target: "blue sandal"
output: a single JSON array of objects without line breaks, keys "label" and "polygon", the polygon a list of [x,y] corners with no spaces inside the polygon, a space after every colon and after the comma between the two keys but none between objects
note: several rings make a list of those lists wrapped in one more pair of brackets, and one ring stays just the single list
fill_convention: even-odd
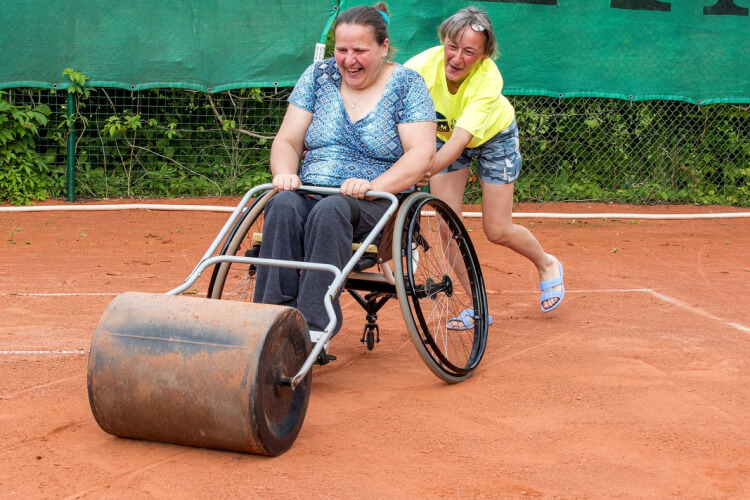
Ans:
[{"label": "blue sandal", "polygon": [[[448,322],[446,326],[447,330],[460,331],[468,330],[474,328],[474,311],[470,308],[465,309],[456,317],[451,318]],[[492,324],[493,320],[492,316],[488,316],[488,325]],[[458,326],[453,326],[452,323],[458,323],[459,322],[462,324]]]},{"label": "blue sandal", "polygon": [[[560,276],[552,279],[541,282],[539,286],[542,293],[540,299],[540,305],[542,312],[550,312],[561,304],[565,293],[565,289],[563,281],[563,268],[562,264],[558,262],[560,274]],[[545,309],[543,303],[547,300],[554,299],[554,297],[558,299],[553,306]],[[562,286],[562,290],[553,290],[551,289],[558,285]]]}]

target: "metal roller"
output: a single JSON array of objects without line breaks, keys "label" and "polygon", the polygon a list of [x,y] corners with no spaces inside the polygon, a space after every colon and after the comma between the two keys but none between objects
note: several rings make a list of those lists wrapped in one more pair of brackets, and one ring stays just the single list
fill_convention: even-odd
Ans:
[{"label": "metal roller", "polygon": [[312,369],[294,390],[287,383],[300,369],[312,349],[307,324],[299,311],[289,307],[215,300],[190,297],[129,292],[120,295],[111,302],[100,320],[91,345],[88,367],[88,395],[93,415],[104,432],[123,437],[267,455],[280,455],[291,446],[300,430],[308,406]]}]

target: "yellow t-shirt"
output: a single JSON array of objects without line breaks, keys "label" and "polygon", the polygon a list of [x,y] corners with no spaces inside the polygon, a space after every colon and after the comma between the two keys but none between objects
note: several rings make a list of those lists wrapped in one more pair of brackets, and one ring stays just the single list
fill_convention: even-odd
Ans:
[{"label": "yellow t-shirt", "polygon": [[462,83],[456,94],[451,94],[448,89],[444,70],[444,47],[437,46],[416,55],[404,64],[420,73],[426,82],[434,102],[437,115],[437,136],[445,142],[449,140],[455,127],[459,127],[471,133],[473,137],[467,147],[472,148],[480,146],[510,125],[515,117],[514,107],[502,93],[503,79],[495,63],[491,59],[486,59],[476,65],[468,76]]}]

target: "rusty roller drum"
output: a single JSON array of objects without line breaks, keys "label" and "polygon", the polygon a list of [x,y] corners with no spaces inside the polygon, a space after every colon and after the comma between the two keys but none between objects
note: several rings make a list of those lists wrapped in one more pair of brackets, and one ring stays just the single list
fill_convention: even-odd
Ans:
[{"label": "rusty roller drum", "polygon": [[88,368],[88,393],[93,415],[103,430],[115,436],[266,455],[278,455],[286,451],[297,437],[308,406],[312,369],[295,389],[281,383],[282,378],[295,376],[312,349],[307,324],[299,311],[288,307],[131,292],[120,295],[111,302],[100,320],[91,345]]}]

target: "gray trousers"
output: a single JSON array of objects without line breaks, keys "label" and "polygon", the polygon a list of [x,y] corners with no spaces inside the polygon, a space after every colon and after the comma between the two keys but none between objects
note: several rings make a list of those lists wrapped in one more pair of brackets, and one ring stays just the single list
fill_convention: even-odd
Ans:
[{"label": "gray trousers", "polygon": [[[388,208],[388,200],[379,199],[371,201],[353,199],[360,208],[360,218],[356,228],[352,226],[350,205],[342,196],[313,197],[292,191],[283,191],[271,198],[266,207],[262,243],[259,257],[290,261],[290,260],[330,264],[341,270],[352,257],[352,241],[371,231]],[[283,305],[297,308],[304,316],[310,329],[323,331],[329,320],[323,300],[334,276],[327,271],[301,270],[262,265],[258,266],[254,302]],[[337,321],[333,334],[337,333],[341,327],[343,318],[338,295],[333,304]]]}]

